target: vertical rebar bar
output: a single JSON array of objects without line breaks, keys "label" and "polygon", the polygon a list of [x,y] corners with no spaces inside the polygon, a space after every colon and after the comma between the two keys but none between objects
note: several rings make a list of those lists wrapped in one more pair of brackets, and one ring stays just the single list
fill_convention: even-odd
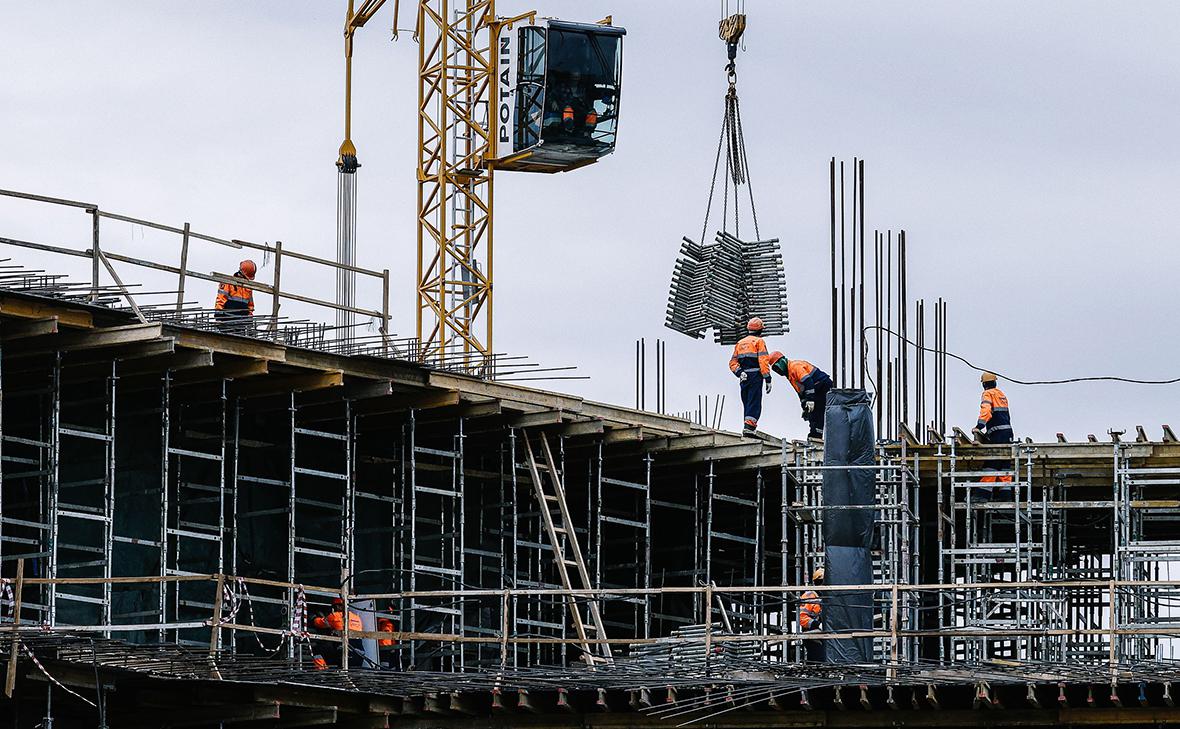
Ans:
[{"label": "vertical rebar bar", "polygon": [[830,193],[830,281],[831,303],[831,346],[832,354],[831,359],[833,375],[834,377],[838,360],[838,346],[837,317],[838,295],[836,282],[836,162],[834,156],[830,161],[829,171]]},{"label": "vertical rebar bar", "polygon": [[874,399],[876,419],[876,429],[879,434],[882,429],[885,390],[883,380],[883,371],[882,348],[883,341],[882,320],[882,302],[883,254],[882,235],[879,230],[874,232],[875,241],[874,259],[875,275],[874,293],[875,301],[875,333],[876,337],[875,358],[875,380],[874,385],[876,392]]},{"label": "vertical rebar bar", "polygon": [[885,271],[885,310],[886,327],[888,331],[885,342],[885,360],[889,369],[888,386],[885,390],[888,403],[888,416],[886,424],[886,432],[892,433],[894,416],[895,384],[892,367],[893,357],[893,347],[896,329],[894,324],[893,301],[894,297],[893,240],[893,230],[887,231]]},{"label": "vertical rebar bar", "polygon": [[860,371],[858,386],[863,390],[865,386],[865,369],[867,365],[864,349],[866,344],[863,340],[863,331],[865,327],[865,288],[864,284],[865,274],[865,191],[864,160],[860,158],[858,171],[860,178],[860,195],[859,210],[860,214],[859,229],[860,242],[859,247],[860,260],[859,309],[859,325],[860,331],[856,333]]},{"label": "vertical rebar bar", "polygon": [[850,283],[845,294],[849,311],[849,326],[845,341],[846,356],[849,360],[849,374],[845,386],[855,385],[857,364],[855,354],[857,325],[856,314],[857,248],[857,237],[859,174],[859,160],[854,158],[852,166],[853,185],[851,194],[852,204],[850,256],[851,260]]},{"label": "vertical rebar bar", "polygon": [[840,374],[838,386],[843,387],[847,384],[846,357],[846,347],[847,305],[844,293],[846,289],[846,214],[845,210],[846,196],[846,190],[844,168],[844,162],[841,160],[839,170],[840,242],[840,248],[839,263],[840,267],[839,284],[840,320],[839,324],[840,340],[839,362]]},{"label": "vertical rebar bar", "polygon": [[899,415],[902,422],[907,422],[909,418],[909,377],[908,354],[909,350],[908,337],[908,269],[906,239],[906,233],[903,229],[899,234],[899,298],[900,334],[899,349],[901,354],[900,370],[900,390],[901,410]]},{"label": "vertical rebar bar", "polygon": [[640,338],[640,410],[646,410],[646,343],[645,338]]}]

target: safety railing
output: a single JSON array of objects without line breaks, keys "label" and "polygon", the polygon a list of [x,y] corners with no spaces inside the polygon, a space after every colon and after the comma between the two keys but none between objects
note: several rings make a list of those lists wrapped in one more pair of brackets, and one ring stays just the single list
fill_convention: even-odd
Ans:
[{"label": "safety railing", "polygon": [[[271,296],[270,315],[258,316],[248,329],[241,326],[240,333],[272,340],[296,335],[290,330],[309,323],[281,319],[280,313],[283,302],[294,302],[370,318],[379,322],[379,336],[374,338],[355,337],[349,331],[331,339],[353,343],[357,347],[387,351],[395,344],[390,338],[390,277],[388,269],[376,270],[341,263],[291,249],[279,241],[261,244],[238,239],[226,239],[193,230],[188,221],[179,227],[102,210],[97,204],[1,189],[0,196],[81,210],[91,218],[91,234],[88,248],[73,248],[2,237],[0,243],[39,252],[87,259],[91,262],[89,300],[96,303],[113,289],[102,283],[102,271],[106,271],[114,283],[113,291],[142,322],[151,319],[191,319],[195,324],[211,319],[209,310],[186,304],[186,289],[191,279],[221,284],[241,285],[242,279],[222,273],[196,270],[189,265],[190,255],[198,244],[209,244],[235,250],[255,251],[274,259],[270,283],[254,280],[249,282],[248,289]],[[380,284],[381,294],[378,305],[366,308],[341,304],[300,291],[283,280],[283,263],[297,260],[326,270],[313,276],[315,281],[334,280],[337,272],[344,271],[371,279]],[[104,249],[101,223],[103,219],[127,223],[178,236],[177,245],[167,262]],[[115,267],[115,262],[175,276],[175,302],[143,305]],[[170,295],[170,292],[154,292],[154,296]]]},{"label": "safety railing", "polygon": [[[262,652],[273,654],[287,641],[307,646],[371,639],[461,647],[479,644],[499,647],[501,669],[510,665],[510,656],[517,645],[552,645],[580,649],[586,644],[611,646],[617,662],[607,666],[588,659],[584,668],[600,671],[662,670],[669,667],[703,676],[800,662],[789,657],[783,646],[809,641],[824,643],[862,639],[893,647],[884,660],[853,661],[828,651],[827,663],[843,663],[844,670],[871,670],[889,680],[900,680],[919,667],[953,678],[956,664],[906,656],[899,650],[904,640],[957,636],[1049,638],[1058,636],[1099,638],[1108,646],[1106,661],[1070,664],[1030,661],[1025,668],[1039,679],[1085,675],[1087,681],[1150,680],[1157,667],[1162,680],[1170,680],[1177,665],[1160,651],[1153,656],[1124,656],[1123,642],[1150,637],[1160,642],[1180,639],[1180,624],[1168,621],[1152,627],[1122,619],[1122,607],[1141,599],[1180,601],[1180,580],[1128,580],[955,584],[725,587],[712,586],[622,589],[480,589],[357,594],[342,586],[318,586],[220,574],[95,578],[24,577],[24,560],[20,560],[15,577],[0,579],[0,636],[0,645],[12,656],[20,636],[55,632],[118,635],[203,630],[211,657],[234,646],[224,643],[228,636],[255,634]],[[619,601],[658,595],[679,595],[700,606],[699,624],[661,637],[583,637],[512,632],[510,614],[521,601],[552,599],[581,603]],[[45,625],[27,617],[41,615],[31,601],[48,585],[108,585],[114,593],[158,589],[169,582],[205,583],[209,592],[209,618],[199,621]],[[936,627],[933,619],[913,626],[900,617],[906,602],[938,607],[938,596],[952,603],[975,599],[982,593],[1011,594],[1016,591],[1052,599],[1100,597],[1109,608],[1107,624],[1091,627],[1004,627],[1002,632],[977,625]],[[318,633],[309,630],[308,615],[331,610],[334,599],[342,601],[341,611],[365,608],[404,624],[409,605],[428,611],[430,604],[462,604],[466,610],[485,610],[501,616],[502,630],[467,634],[398,630],[353,630],[346,620],[341,631]],[[808,591],[814,591],[826,611],[849,595],[869,604],[885,606],[886,621],[854,628],[838,629],[829,622],[817,631],[800,631],[796,617]],[[767,614],[764,631],[742,633],[729,627],[728,615],[735,604],[759,604]],[[258,619],[258,606],[270,606],[270,621]],[[236,652],[258,654],[249,644],[237,643]],[[341,651],[341,669],[349,669],[349,651]],[[313,651],[288,652],[289,657],[308,658]],[[279,638],[277,645],[266,646],[260,637]],[[275,597],[260,595],[268,588]]]}]

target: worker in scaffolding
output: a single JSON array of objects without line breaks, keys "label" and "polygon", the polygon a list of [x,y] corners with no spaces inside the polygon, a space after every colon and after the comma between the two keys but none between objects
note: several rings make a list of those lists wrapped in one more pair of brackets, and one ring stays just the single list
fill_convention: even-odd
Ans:
[{"label": "worker in scaffolding", "polygon": [[[398,643],[393,636],[377,638],[377,647],[379,662],[386,667],[396,668],[394,651]],[[392,614],[388,615],[379,615],[376,620],[376,631],[384,633],[392,633],[396,631],[396,626]],[[397,607],[391,603],[390,610],[394,611]]]},{"label": "worker in scaffolding", "polygon": [[[342,598],[337,597],[332,599],[332,609],[330,613],[316,615],[311,622],[311,627],[317,634],[343,637],[345,626],[345,606]],[[358,613],[350,609],[347,612],[347,622],[348,632],[355,635],[364,631],[362,619]],[[362,639],[358,638],[350,638],[349,645],[353,655],[362,660],[365,658]],[[342,657],[345,646],[340,643],[334,656],[336,666],[343,665]],[[316,661],[317,668],[321,666],[320,661]]]},{"label": "worker in scaffolding", "polygon": [[744,420],[742,435],[747,436],[755,436],[762,408],[763,386],[767,395],[772,390],[769,356],[766,344],[762,337],[763,323],[759,317],[753,317],[747,324],[748,335],[736,343],[729,365],[731,372],[739,378]]},{"label": "worker in scaffolding", "polygon": [[251,327],[254,310],[253,290],[244,282],[253,281],[258,270],[254,261],[247,259],[240,262],[239,269],[234,275],[234,279],[241,279],[243,283],[222,282],[218,288],[215,304],[215,317],[221,330],[248,333]]},{"label": "worker in scaffolding", "polygon": [[[980,376],[983,390],[977,423],[972,432],[982,442],[989,445],[1011,444],[1014,440],[1007,396],[997,386],[997,375],[991,372],[985,372]],[[1011,496],[1013,477],[1010,472],[1012,464],[1009,458],[991,458],[984,461],[983,471],[1002,471],[1010,473],[983,476],[980,480],[982,484],[1009,484],[995,487],[991,486],[981,486],[979,501],[1002,500]]]},{"label": "worker in scaffolding", "polygon": [[[798,621],[801,631],[805,633],[818,632],[822,630],[823,619],[821,598],[815,590],[808,590],[801,594]],[[815,639],[804,639],[803,644],[807,662],[824,662],[826,658],[826,647],[823,640]],[[823,586],[825,573],[821,566],[813,571],[812,578],[813,586]]]},{"label": "worker in scaffolding", "polygon": [[829,375],[805,360],[788,360],[783,353],[776,351],[769,356],[769,361],[774,372],[787,377],[790,383],[799,396],[802,410],[802,418],[809,422],[809,439],[823,440],[824,418],[827,395],[833,385]]}]

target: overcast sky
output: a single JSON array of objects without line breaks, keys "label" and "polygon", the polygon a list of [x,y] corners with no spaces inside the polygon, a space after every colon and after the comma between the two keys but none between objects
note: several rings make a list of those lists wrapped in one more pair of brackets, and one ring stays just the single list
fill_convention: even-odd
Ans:
[{"label": "overcast sky", "polygon": [[[1180,111],[1180,5],[1172,2],[748,2],[747,50],[739,59],[739,87],[763,233],[784,240],[793,331],[770,346],[829,369],[827,164],[830,157],[868,159],[868,227],[908,231],[912,295],[950,300],[950,350],[1023,380],[1106,374],[1152,378],[1180,376],[1173,332],[1178,263],[1175,204],[1180,145],[1175,130]],[[247,240],[274,241],[327,257],[335,255],[335,155],[342,136],[342,25],[344,2],[0,2],[0,187],[97,202],[104,209]],[[716,37],[718,1],[544,0],[535,7],[545,15],[592,22],[609,13],[627,30],[620,137],[614,156],[565,176],[502,174],[496,185],[496,348],[553,366],[574,365],[591,380],[556,382],[550,386],[621,405],[633,403],[634,339],[668,339],[668,408],[689,409],[701,393],[726,393],[725,425],[740,428],[737,387],[726,366],[729,351],[662,328],[670,272],[681,235],[699,235],[725,89],[723,44]],[[407,34],[390,43],[391,6],[357,36],[353,138],[359,150],[359,260],[393,272],[395,331],[414,333],[416,48]],[[1007,386],[1017,433],[1044,439],[1061,430],[1073,440],[1143,424],[1155,438],[1165,421],[1179,427],[1180,386],[1089,384],[1048,387]],[[0,236],[85,247],[90,230],[84,214],[0,201]],[[115,223],[104,228],[104,245],[121,252],[174,256],[179,241]],[[970,428],[978,401],[978,374],[952,362],[949,410],[952,423]],[[782,379],[767,404],[764,429],[796,438],[806,432],[794,395]],[[215,250],[198,266],[233,270],[236,252]],[[332,282],[304,276],[301,286],[331,300]],[[46,266],[23,251],[4,251],[21,263]],[[529,8],[501,0],[501,15]],[[412,25],[408,1],[400,25]]]}]

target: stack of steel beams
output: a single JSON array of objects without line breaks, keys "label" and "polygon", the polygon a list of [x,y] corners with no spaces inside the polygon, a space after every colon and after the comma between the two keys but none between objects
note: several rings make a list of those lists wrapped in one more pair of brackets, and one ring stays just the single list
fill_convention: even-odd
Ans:
[{"label": "stack of steel beams", "polygon": [[718,344],[734,344],[745,335],[748,319],[757,316],[763,320],[765,335],[781,335],[789,331],[784,267],[778,240],[745,241],[723,231],[717,233],[714,244],[700,245],[685,236],[673,272],[665,326],[695,338],[703,338],[710,327]]}]

